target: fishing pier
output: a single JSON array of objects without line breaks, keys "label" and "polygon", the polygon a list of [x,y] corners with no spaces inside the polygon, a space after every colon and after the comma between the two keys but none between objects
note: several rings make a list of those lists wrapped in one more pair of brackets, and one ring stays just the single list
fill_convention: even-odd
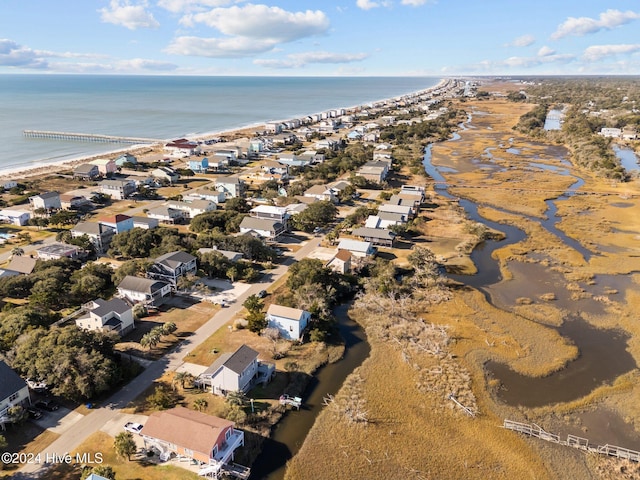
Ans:
[{"label": "fishing pier", "polygon": [[93,142],[110,143],[135,144],[153,144],[164,143],[166,140],[159,139],[136,137],[119,136],[95,134],[64,132],[35,130],[23,130],[23,136],[29,138],[49,139],[71,141]]}]

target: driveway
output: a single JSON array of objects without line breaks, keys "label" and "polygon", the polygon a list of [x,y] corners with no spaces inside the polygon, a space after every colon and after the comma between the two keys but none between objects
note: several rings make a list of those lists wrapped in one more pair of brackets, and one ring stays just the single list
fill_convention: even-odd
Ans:
[{"label": "driveway", "polygon": [[[136,414],[119,413],[112,418],[113,419],[108,420],[100,430],[108,434],[113,437],[124,431],[124,425],[129,422],[138,423],[144,425],[148,419],[148,416],[144,415]],[[134,437],[138,436],[134,434]]]},{"label": "driveway", "polygon": [[32,421],[42,428],[58,434],[62,434],[71,428],[73,425],[84,417],[82,414],[72,411],[67,408],[61,406],[56,410],[51,412],[49,411],[43,411],[42,417]]},{"label": "driveway", "polygon": [[228,304],[235,303],[238,297],[242,296],[246,291],[250,289],[252,285],[240,282],[232,283],[226,280],[216,279],[210,279],[204,278],[199,281],[217,290],[214,293],[203,296],[202,300],[217,304],[224,303]]}]

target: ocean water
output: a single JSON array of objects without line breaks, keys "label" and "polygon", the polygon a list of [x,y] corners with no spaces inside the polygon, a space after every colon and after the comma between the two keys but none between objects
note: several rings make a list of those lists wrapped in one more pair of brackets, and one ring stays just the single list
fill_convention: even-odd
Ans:
[{"label": "ocean water", "polygon": [[5,147],[0,159],[0,171],[29,168],[128,147],[120,144],[25,138],[22,130],[42,130],[167,139],[212,132],[217,132],[316,113],[327,109],[360,105],[425,89],[437,84],[441,79],[430,77],[215,77],[76,75],[0,75],[0,140]]}]

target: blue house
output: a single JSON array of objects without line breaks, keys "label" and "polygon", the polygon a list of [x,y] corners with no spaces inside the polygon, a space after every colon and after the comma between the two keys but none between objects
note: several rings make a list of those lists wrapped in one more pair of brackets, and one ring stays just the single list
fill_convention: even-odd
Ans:
[{"label": "blue house", "polygon": [[199,172],[205,172],[208,170],[209,166],[209,162],[208,158],[205,157],[205,158],[193,160],[189,160],[189,169],[190,169],[194,172],[198,173]]}]

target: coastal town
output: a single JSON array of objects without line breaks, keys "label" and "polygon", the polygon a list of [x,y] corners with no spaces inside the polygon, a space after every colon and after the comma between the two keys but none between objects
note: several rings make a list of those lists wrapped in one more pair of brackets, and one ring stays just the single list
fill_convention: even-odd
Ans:
[{"label": "coastal town", "polygon": [[[3,318],[0,423],[18,460],[6,466],[11,474],[44,475],[51,469],[91,469],[90,461],[59,465],[53,459],[82,449],[100,431],[112,436],[131,459],[190,470],[192,475],[216,478],[226,475],[247,479],[261,442],[256,440],[289,408],[301,409],[306,382],[328,355],[341,356],[332,307],[354,293],[359,275],[366,275],[378,258],[405,257],[412,247],[410,229],[420,224],[421,207],[427,199],[419,152],[396,151],[390,128],[406,128],[424,123],[450,128],[459,120],[449,106],[452,98],[473,96],[472,83],[449,79],[426,91],[348,109],[334,109],[302,118],[266,123],[263,130],[230,132],[216,137],[182,138],[54,167],[52,171],[20,172],[3,181],[1,278],[6,313],[25,317],[27,324]],[[50,351],[40,347],[37,359],[13,344],[19,338],[42,345],[51,334],[69,336],[68,349]],[[313,276],[324,277],[322,288],[335,284],[334,292],[314,291]],[[95,350],[77,349],[76,342],[102,350],[94,360],[82,358]],[[27,460],[34,447],[40,450],[37,461]],[[253,438],[247,449],[244,427]]]},{"label": "coastal town", "polygon": [[590,81],[473,78],[446,80],[426,90],[378,102],[197,138],[177,138],[3,178],[0,274],[3,308],[0,314],[0,422],[3,456],[1,475],[19,479],[318,478],[426,478],[514,478],[534,474],[540,478],[604,478],[635,478],[640,460],[640,439],[636,431],[638,332],[636,319],[640,190],[638,91],[634,83],[613,79]]}]

